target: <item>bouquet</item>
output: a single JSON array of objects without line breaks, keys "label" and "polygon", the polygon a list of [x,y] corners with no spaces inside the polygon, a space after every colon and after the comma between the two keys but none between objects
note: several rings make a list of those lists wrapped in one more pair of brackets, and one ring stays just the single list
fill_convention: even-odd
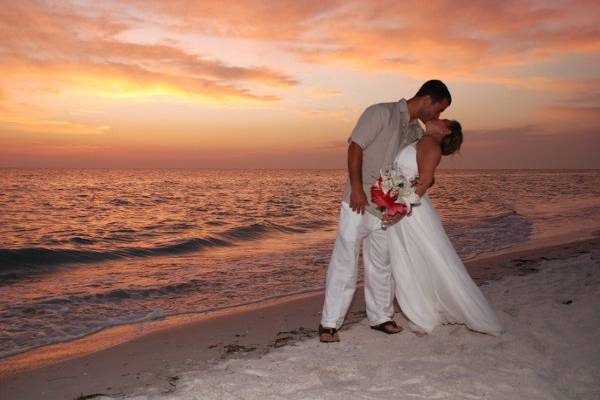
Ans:
[{"label": "bouquet", "polygon": [[410,181],[407,180],[404,175],[395,169],[382,170],[376,182],[370,189],[372,201],[377,207],[379,211],[388,216],[393,216],[398,214],[402,215],[406,215],[410,213],[412,205],[419,204],[420,198],[415,192]]}]

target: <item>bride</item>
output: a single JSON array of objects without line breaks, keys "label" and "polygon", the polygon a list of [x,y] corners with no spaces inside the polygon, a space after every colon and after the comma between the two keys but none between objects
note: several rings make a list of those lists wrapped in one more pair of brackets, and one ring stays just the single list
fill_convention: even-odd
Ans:
[{"label": "bride", "polygon": [[477,286],[472,280],[450,241],[430,200],[425,192],[433,183],[435,171],[443,155],[448,155],[457,151],[462,143],[462,132],[460,124],[456,121],[442,120],[437,119],[428,122],[426,126],[427,134],[417,142],[402,149],[398,154],[395,161],[398,168],[409,181],[418,180],[414,190],[421,196],[420,204],[413,207],[411,213],[398,221],[386,219],[391,269],[396,285],[395,294],[402,311],[409,320],[410,329],[419,336],[429,333],[441,324],[452,323],[464,324],[472,330],[499,336],[503,332],[494,312]]}]

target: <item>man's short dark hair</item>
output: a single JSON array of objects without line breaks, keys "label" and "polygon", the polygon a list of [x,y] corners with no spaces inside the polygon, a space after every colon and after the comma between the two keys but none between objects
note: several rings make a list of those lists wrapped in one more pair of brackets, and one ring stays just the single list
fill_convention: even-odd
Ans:
[{"label": "man's short dark hair", "polygon": [[418,97],[426,96],[430,96],[434,104],[447,98],[449,106],[452,101],[451,95],[446,85],[442,81],[438,80],[429,80],[423,84],[415,96]]}]

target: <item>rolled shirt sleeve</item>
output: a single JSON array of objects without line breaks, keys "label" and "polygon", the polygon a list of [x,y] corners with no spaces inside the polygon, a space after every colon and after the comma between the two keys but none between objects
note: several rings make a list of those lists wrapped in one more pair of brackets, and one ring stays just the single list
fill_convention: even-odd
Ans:
[{"label": "rolled shirt sleeve", "polygon": [[368,107],[360,117],[347,143],[355,142],[364,150],[368,145],[372,143],[383,128],[383,119],[381,107],[376,104]]}]

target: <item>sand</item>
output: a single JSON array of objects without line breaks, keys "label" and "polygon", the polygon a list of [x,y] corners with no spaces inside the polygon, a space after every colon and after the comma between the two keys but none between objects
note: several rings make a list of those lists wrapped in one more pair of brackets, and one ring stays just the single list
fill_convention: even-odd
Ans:
[{"label": "sand", "polygon": [[184,374],[169,394],[156,390],[129,398],[142,399],[368,399],[597,399],[600,395],[600,348],[597,340],[600,326],[600,268],[597,251],[594,258],[589,253],[566,261],[545,261],[538,273],[520,277],[507,277],[484,288],[485,293],[497,309],[507,333],[498,338],[472,332],[461,326],[444,326],[423,339],[408,332],[392,336],[376,335],[364,321],[344,332],[343,342],[332,345],[321,344],[315,338],[272,352],[257,360],[227,360],[207,370]]},{"label": "sand", "polygon": [[[72,399],[83,396],[87,398],[234,399],[336,399],[341,398],[378,399],[400,398],[575,399],[600,399],[600,347],[597,343],[600,331],[600,242],[598,237],[566,244],[553,243],[551,247],[525,249],[467,263],[468,268],[496,310],[507,331],[502,337],[496,338],[472,332],[461,326],[444,326],[426,338],[418,338],[407,331],[391,337],[369,329],[365,321],[362,296],[357,296],[348,323],[341,332],[342,343],[321,345],[314,336],[322,302],[322,293],[310,294],[241,309],[234,312],[203,316],[195,320],[156,328],[148,327],[149,333],[113,346],[111,340],[98,337],[57,346],[59,350],[45,349],[0,361],[0,399]],[[131,332],[112,330],[114,336],[128,337]],[[398,313],[398,322],[407,325]],[[78,352],[89,353],[76,358]]]}]

